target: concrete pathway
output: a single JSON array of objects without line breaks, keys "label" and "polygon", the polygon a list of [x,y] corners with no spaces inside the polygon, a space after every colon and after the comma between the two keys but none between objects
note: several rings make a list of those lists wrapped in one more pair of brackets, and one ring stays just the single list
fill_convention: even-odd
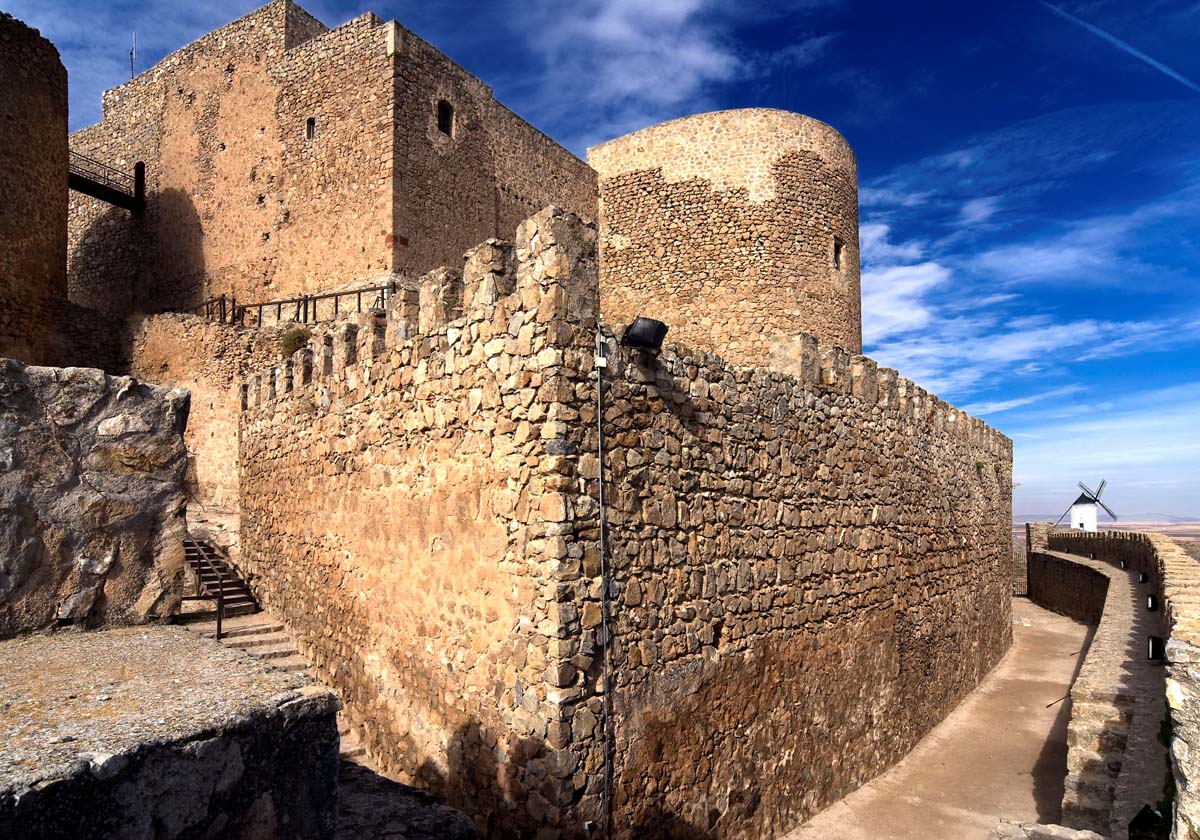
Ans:
[{"label": "concrete pathway", "polygon": [[1067,757],[1066,735],[1070,712],[1068,693],[1090,628],[1018,598],[1013,600],[1014,646],[978,689],[969,696],[902,761],[886,773],[831,806],[788,835],[784,840],[985,840],[1000,817],[1023,822],[1058,822]]}]

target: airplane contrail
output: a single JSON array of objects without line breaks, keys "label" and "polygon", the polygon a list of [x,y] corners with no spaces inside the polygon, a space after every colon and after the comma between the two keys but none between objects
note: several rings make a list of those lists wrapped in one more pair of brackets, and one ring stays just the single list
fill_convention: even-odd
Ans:
[{"label": "airplane contrail", "polygon": [[1042,5],[1067,20],[1074,23],[1106,41],[1116,47],[1184,85],[1196,93],[1200,93],[1200,85],[1134,47],[1126,42],[1087,22],[1044,0],[1038,0]]}]

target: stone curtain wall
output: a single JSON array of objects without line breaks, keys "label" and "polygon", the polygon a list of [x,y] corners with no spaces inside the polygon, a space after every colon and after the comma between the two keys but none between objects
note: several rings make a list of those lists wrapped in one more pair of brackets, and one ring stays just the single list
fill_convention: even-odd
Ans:
[{"label": "stone curtain wall", "polygon": [[183,478],[185,454],[182,437],[188,414],[187,393],[149,386],[126,377],[110,377],[96,369],[27,367],[11,360],[0,360],[0,566],[0,638],[70,622],[88,625],[135,623],[175,615],[182,592],[184,516]]},{"label": "stone curtain wall", "polygon": [[282,328],[247,330],[211,322],[194,315],[162,314],[133,319],[129,331],[129,372],[143,381],[186,389],[190,394],[190,415],[184,439],[188,454],[187,492],[189,497],[188,518],[191,527],[228,548],[235,548],[238,505],[238,426],[241,381],[252,373],[279,360]]},{"label": "stone curtain wall", "polygon": [[386,315],[368,314],[313,337],[311,348],[249,382],[240,427],[242,563],[260,599],[291,628],[304,652],[341,695],[374,760],[403,779],[444,792],[495,837],[552,836],[599,814],[599,746],[571,741],[573,704],[580,698],[578,662],[567,653],[569,628],[578,627],[579,590],[596,582],[582,579],[580,568],[597,556],[571,525],[577,509],[571,493],[581,452],[580,393],[587,394],[596,303],[595,230],[558,211],[547,210],[521,225],[514,247],[491,241],[469,253],[464,272],[441,270],[425,278],[418,298],[404,292],[392,298]]},{"label": "stone curtain wall", "polygon": [[[307,349],[247,383],[241,426],[242,551],[253,584],[343,696],[374,757],[389,770],[446,792],[493,836],[579,836],[602,819],[604,747],[594,370],[595,234],[569,216],[548,209],[520,227],[515,253],[495,241],[470,251],[464,271],[438,270],[390,300],[388,310],[318,332]],[[979,682],[1009,645],[1011,443],[886,369],[807,339],[801,340],[797,375],[733,367],[718,358],[671,348],[653,365],[636,364],[613,346],[606,414],[613,582],[616,837],[695,830],[720,837],[759,836],[786,829],[892,764]]]},{"label": "stone curtain wall", "polygon": [[[959,702],[1003,656],[1011,641],[1011,440],[864,357],[854,357],[804,338],[798,375],[731,365],[718,357],[670,345],[657,360],[612,347],[605,400],[609,535],[614,581],[615,823],[618,837],[764,837],[780,834],[892,765]],[[594,649],[598,590],[590,586],[583,597],[580,651]],[[577,510],[594,510],[594,482]],[[593,422],[586,404],[580,418]]]},{"label": "stone curtain wall", "polygon": [[[73,301],[118,314],[195,306],[208,295],[229,294],[254,302],[325,290],[390,274],[416,275],[442,264],[458,262],[466,248],[501,232],[546,203],[557,203],[595,216],[595,180],[590,168],[494,102],[490,89],[411,34],[368,13],[330,31],[289,0],[278,0],[182,48],[133,80],[105,93],[104,121],[71,135],[72,148],[126,170],[146,162],[148,209],[139,216],[72,194],[70,227],[70,287]],[[453,139],[436,130],[436,104],[443,96],[455,104],[457,129]]]},{"label": "stone curtain wall", "polygon": [[[602,306],[609,322],[622,325],[640,313],[669,323],[672,340],[697,348],[718,352],[734,363],[791,367],[800,334],[812,334],[822,342],[861,352],[861,331],[856,160],[843,138],[828,125],[784,110],[751,109],[702,114],[657,125],[589,149],[588,160],[600,175],[602,231]],[[841,268],[834,267],[834,238],[842,242]]]},{"label": "stone curtain wall", "polygon": [[61,355],[54,326],[56,315],[66,297],[65,271],[68,158],[67,135],[67,76],[56,49],[37,32],[6,13],[0,12],[0,173],[0,355],[38,364],[57,363]]},{"label": "stone curtain wall", "polygon": [[[1172,540],[1160,534],[1117,531],[1088,532],[1074,531],[1054,531],[1049,538],[1050,548],[1085,556],[1094,552],[1098,560],[1110,563],[1125,562],[1131,572],[1146,572],[1150,577],[1150,589],[1160,594],[1162,619],[1167,639],[1167,675],[1165,691],[1171,724],[1170,745],[1171,768],[1176,788],[1172,834],[1173,840],[1195,840],[1200,837],[1200,753],[1200,611],[1200,564]],[[1133,656],[1145,656],[1145,639],[1139,639]]]},{"label": "stone curtain wall", "polygon": [[1027,561],[1029,569],[1029,586],[1028,597],[1037,604],[1058,613],[1092,625],[1099,624],[1103,614],[1109,587],[1109,575],[1092,567],[1071,562],[1047,553],[1043,550],[1029,553]]},{"label": "stone curtain wall", "polygon": [[[442,265],[457,265],[464,251],[488,237],[509,237],[518,224],[547,205],[556,205],[590,220],[597,217],[596,175],[587,165],[497,102],[490,88],[408,30],[392,22],[388,48],[394,51],[395,159],[402,163],[393,169],[394,207],[392,225],[395,270],[413,277]],[[439,100],[453,107],[453,135],[440,132],[436,118]]]}]

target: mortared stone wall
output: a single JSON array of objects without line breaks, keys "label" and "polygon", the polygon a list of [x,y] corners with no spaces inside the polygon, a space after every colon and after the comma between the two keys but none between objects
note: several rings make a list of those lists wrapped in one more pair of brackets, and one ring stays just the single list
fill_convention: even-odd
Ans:
[{"label": "mortared stone wall", "polygon": [[[801,337],[795,373],[734,366],[717,356],[671,345],[655,360],[618,347],[609,335],[604,404],[607,534],[614,837],[675,836],[684,828],[713,837],[756,837],[784,831],[893,764],[979,682],[1010,645],[1011,441],[872,361]],[[247,381],[240,427],[243,562],[257,591],[341,693],[370,751],[388,770],[445,792],[492,836],[578,837],[604,817],[603,566],[599,532],[594,230],[560,211],[546,210],[520,226],[515,250],[491,241],[470,252],[463,271],[440,269],[389,302],[389,310],[332,326],[287,362]]]},{"label": "mortared stone wall", "polygon": [[67,75],[54,46],[16,18],[0,11],[0,258],[0,355],[35,364],[58,364],[61,355],[55,321],[66,300],[67,187],[68,171],[67,114]]},{"label": "mortared stone wall", "polygon": [[768,109],[745,109],[695,115],[656,125],[588,149],[588,163],[598,172],[600,189],[602,306],[609,323],[625,324],[639,314],[667,322],[674,342],[719,353],[736,364],[793,366],[796,343],[804,333],[852,352],[861,352],[861,322],[856,161],[846,141],[830,126],[800,114]]},{"label": "mortared stone wall", "polygon": [[[585,164],[495,102],[490,89],[410,32],[368,13],[330,30],[290,0],[276,0],[171,54],[134,79],[105,93],[103,121],[71,135],[71,149],[130,172],[138,161],[146,164],[147,208],[136,215],[83,196],[71,196],[69,277],[72,300],[112,313],[153,312],[195,306],[210,295],[229,294],[246,303],[309,294],[386,277],[415,277],[440,265],[457,263],[466,249],[552,202],[595,217],[595,175]],[[438,130],[437,109],[443,100],[455,111],[451,135]]]}]

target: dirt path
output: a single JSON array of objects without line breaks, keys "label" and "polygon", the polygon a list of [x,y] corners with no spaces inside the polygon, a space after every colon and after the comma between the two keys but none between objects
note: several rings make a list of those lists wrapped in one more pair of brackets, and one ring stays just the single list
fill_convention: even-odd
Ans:
[{"label": "dirt path", "polygon": [[1014,641],[1012,649],[983,684],[893,769],[828,808],[784,840],[985,840],[999,817],[1023,821],[1058,822],[1066,765],[1066,733],[1070,712],[1068,693],[1089,628],[1038,607],[1025,599],[1014,599]]}]

